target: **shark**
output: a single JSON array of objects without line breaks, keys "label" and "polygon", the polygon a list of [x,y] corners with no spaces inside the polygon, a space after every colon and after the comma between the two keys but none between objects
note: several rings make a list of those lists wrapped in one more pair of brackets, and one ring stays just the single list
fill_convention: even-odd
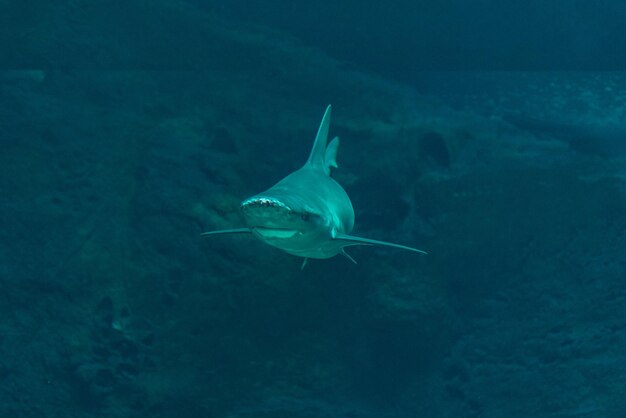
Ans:
[{"label": "shark", "polygon": [[341,254],[356,265],[356,260],[346,253],[346,247],[355,246],[382,246],[426,254],[423,250],[403,245],[351,235],[355,220],[354,210],[349,196],[340,184],[331,177],[331,170],[338,168],[336,160],[339,146],[339,138],[335,137],[328,143],[328,137],[332,105],[328,105],[324,114],[308,159],[302,167],[288,175],[267,190],[243,200],[239,208],[247,226],[241,228],[218,230],[201,233],[203,237],[228,234],[250,234],[267,244],[293,255],[304,258],[301,269],[305,267],[309,259],[327,259]]}]

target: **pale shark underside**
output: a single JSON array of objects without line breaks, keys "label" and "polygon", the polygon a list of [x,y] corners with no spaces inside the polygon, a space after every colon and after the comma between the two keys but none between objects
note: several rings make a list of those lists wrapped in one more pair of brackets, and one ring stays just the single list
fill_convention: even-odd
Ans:
[{"label": "pale shark underside", "polygon": [[336,158],[340,140],[336,136],[327,146],[331,109],[330,104],[325,112],[309,157],[303,167],[289,175],[267,190],[243,201],[240,207],[247,227],[206,232],[202,236],[222,234],[252,234],[265,243],[297,256],[304,257],[303,268],[309,258],[324,259],[341,254],[356,263],[345,251],[345,247],[357,245],[377,245],[397,248],[426,254],[424,251],[403,245],[348,235],[354,224],[354,212],[350,199],[344,190],[330,175],[330,170],[337,167]]}]

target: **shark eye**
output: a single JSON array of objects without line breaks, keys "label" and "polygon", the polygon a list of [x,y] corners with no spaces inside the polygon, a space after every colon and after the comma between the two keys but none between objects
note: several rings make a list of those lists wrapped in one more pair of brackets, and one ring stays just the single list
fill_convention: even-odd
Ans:
[{"label": "shark eye", "polygon": [[310,218],[310,214],[307,212],[303,212],[301,215],[301,219],[304,221],[308,221]]}]

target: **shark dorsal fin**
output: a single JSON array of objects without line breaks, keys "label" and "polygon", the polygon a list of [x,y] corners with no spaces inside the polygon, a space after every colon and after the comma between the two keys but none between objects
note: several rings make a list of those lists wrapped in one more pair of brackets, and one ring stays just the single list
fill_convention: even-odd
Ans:
[{"label": "shark dorsal fin", "polygon": [[331,105],[328,105],[325,112],[316,136],[314,144],[308,159],[306,165],[313,168],[323,170],[326,174],[330,173],[330,167],[336,167],[335,159],[339,143],[337,138],[333,140],[327,150],[327,143],[331,112]]}]

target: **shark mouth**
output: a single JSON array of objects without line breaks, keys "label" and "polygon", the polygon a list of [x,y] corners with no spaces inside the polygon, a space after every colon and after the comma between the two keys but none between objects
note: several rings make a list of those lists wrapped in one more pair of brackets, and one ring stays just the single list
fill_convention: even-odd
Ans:
[{"label": "shark mouth", "polygon": [[265,241],[273,241],[277,243],[283,240],[287,241],[289,240],[298,239],[317,228],[318,223],[318,216],[308,211],[299,211],[294,209],[276,198],[258,195],[243,201],[241,205],[242,214],[248,227],[257,237]]},{"label": "shark mouth", "polygon": [[277,199],[266,197],[254,197],[244,201],[241,206],[242,213],[250,229],[259,237],[266,240],[276,240],[292,238],[301,232],[293,224],[294,211],[289,207]]},{"label": "shark mouth", "polygon": [[293,229],[270,228],[260,227],[255,227],[251,229],[259,235],[265,239],[287,239],[292,238],[297,235],[300,231]]},{"label": "shark mouth", "polygon": [[244,201],[241,205],[241,207],[244,213],[253,210],[277,210],[292,211],[288,206],[276,199],[265,197],[254,197]]},{"label": "shark mouth", "polygon": [[241,212],[251,228],[260,227],[271,229],[281,229],[286,228],[285,221],[292,217],[293,213],[292,209],[280,201],[272,198],[262,197],[254,197],[244,201],[241,205]]}]

